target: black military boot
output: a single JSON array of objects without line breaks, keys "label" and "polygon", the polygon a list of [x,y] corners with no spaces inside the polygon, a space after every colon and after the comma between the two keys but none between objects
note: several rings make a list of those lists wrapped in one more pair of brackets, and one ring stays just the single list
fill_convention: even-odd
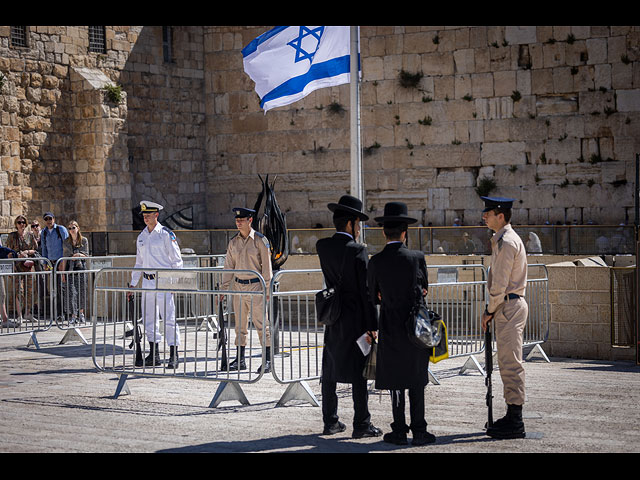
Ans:
[{"label": "black military boot", "polygon": [[271,371],[270,347],[266,347],[266,355],[265,364],[260,366],[257,371],[259,375],[262,371],[264,366],[264,373],[270,373]]},{"label": "black military boot", "polygon": [[157,343],[149,342],[150,349],[149,354],[144,360],[146,366],[159,366],[162,362],[160,358],[159,351]]},{"label": "black military boot", "polygon": [[170,346],[170,357],[167,366],[167,368],[173,369],[177,368],[180,362],[178,352],[178,346]]},{"label": "black military boot", "polygon": [[246,370],[245,353],[245,347],[241,346],[238,350],[239,350],[237,358],[229,364],[229,370],[232,371],[242,370]]},{"label": "black military boot", "polygon": [[487,429],[487,435],[493,438],[500,439],[504,439],[525,438],[525,430],[522,418],[522,405],[513,405],[507,404],[507,412],[505,416],[495,422],[492,426]]}]

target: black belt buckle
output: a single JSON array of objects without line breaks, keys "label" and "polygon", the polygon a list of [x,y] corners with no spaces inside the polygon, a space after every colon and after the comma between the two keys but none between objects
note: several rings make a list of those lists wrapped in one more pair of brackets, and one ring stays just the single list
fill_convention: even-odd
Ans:
[{"label": "black belt buckle", "polygon": [[143,273],[143,277],[148,280],[154,280],[155,278],[155,274],[151,274]]},{"label": "black belt buckle", "polygon": [[259,278],[247,279],[248,280],[240,279],[236,278],[235,280],[237,283],[244,284],[257,283],[259,282]]}]

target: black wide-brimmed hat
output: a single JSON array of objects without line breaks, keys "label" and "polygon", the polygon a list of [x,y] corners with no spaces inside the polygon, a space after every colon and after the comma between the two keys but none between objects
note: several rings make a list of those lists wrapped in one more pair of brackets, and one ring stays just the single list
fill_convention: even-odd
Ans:
[{"label": "black wide-brimmed hat", "polygon": [[389,202],[385,204],[383,216],[373,218],[376,222],[385,224],[392,223],[405,223],[409,224],[417,222],[417,219],[408,216],[408,212],[407,205],[402,202]]},{"label": "black wide-brimmed hat", "polygon": [[327,205],[330,211],[334,212],[334,214],[340,212],[345,212],[353,215],[357,217],[361,220],[365,221],[369,219],[368,215],[362,212],[363,202],[357,198],[350,195],[344,195],[339,199],[338,203],[330,203]]}]

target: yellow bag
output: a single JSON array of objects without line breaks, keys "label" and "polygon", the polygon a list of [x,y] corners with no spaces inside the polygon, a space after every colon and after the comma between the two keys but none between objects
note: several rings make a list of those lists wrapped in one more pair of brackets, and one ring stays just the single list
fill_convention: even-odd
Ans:
[{"label": "yellow bag", "polygon": [[436,363],[449,357],[448,346],[448,339],[446,325],[443,320],[437,320],[442,322],[444,333],[441,337],[440,342],[433,348],[429,359],[431,363]]}]

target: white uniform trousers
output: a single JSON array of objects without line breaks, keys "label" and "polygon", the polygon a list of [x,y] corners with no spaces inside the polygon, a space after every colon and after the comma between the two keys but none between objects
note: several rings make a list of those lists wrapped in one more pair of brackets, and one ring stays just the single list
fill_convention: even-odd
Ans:
[{"label": "white uniform trousers", "polygon": [[[175,313],[175,306],[173,294],[166,292],[144,292],[142,295],[142,314],[144,321],[147,340],[153,343],[160,343],[163,339],[163,332],[160,328],[159,322],[159,318],[162,317],[167,337],[167,344],[171,346],[176,346],[180,345],[180,333],[179,328],[176,328]],[[148,280],[143,278],[142,285],[142,289],[155,289],[155,280]]]}]

